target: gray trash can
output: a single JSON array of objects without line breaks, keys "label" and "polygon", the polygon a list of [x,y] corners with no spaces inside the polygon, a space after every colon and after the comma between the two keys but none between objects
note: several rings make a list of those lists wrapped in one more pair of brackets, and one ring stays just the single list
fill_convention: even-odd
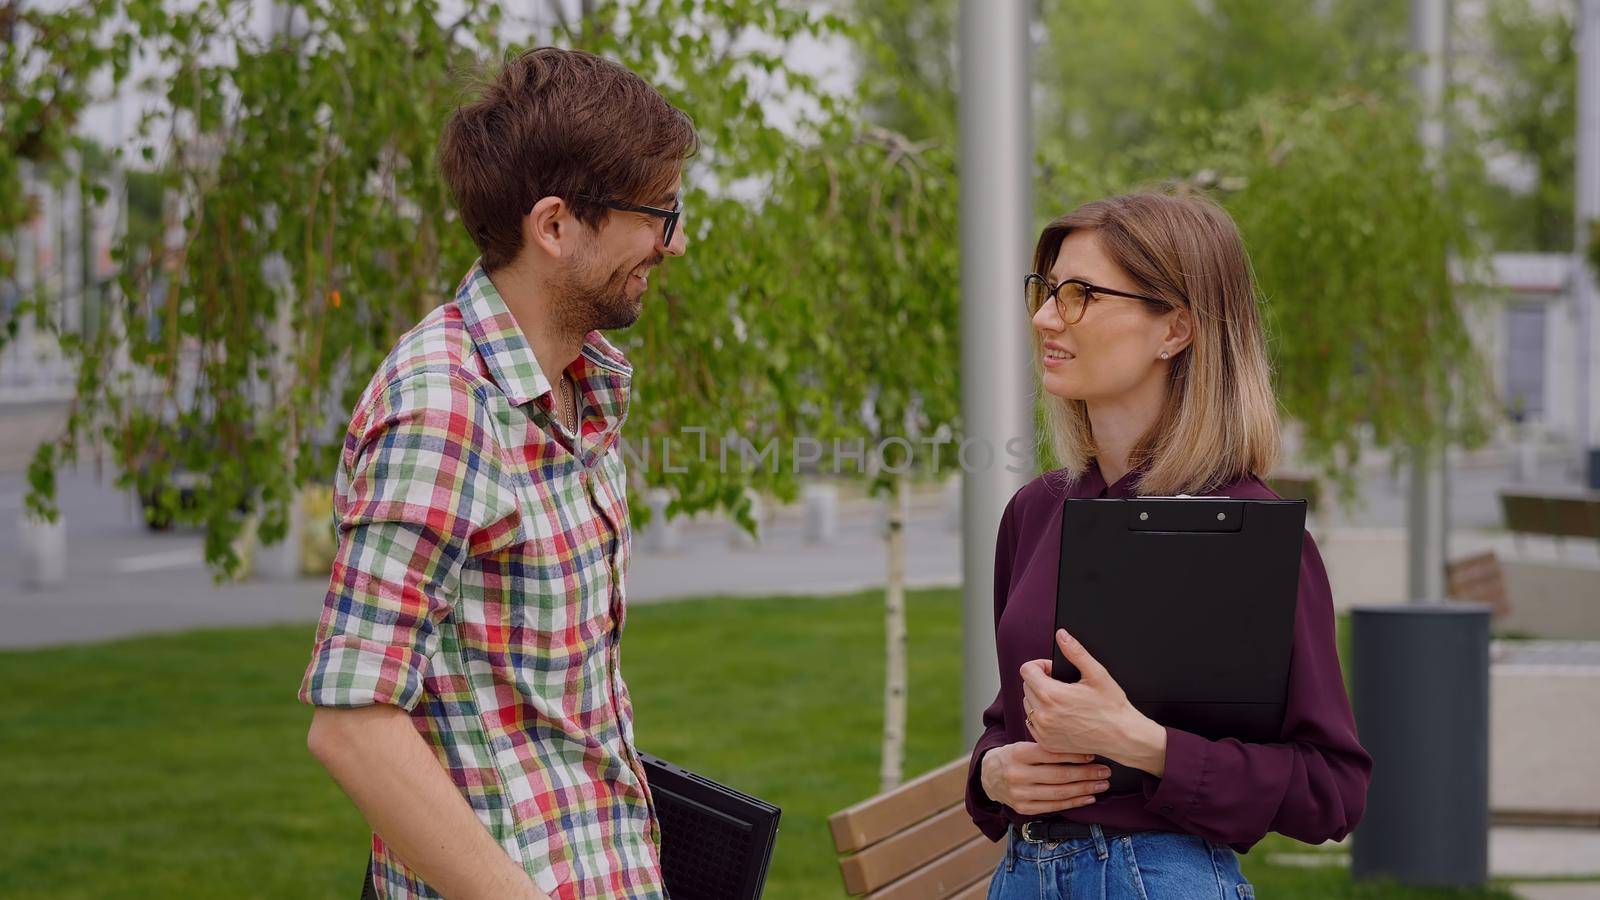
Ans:
[{"label": "gray trash can", "polygon": [[1487,881],[1488,839],[1488,777],[1489,605],[1452,602],[1358,607],[1351,614],[1351,661],[1354,710],[1362,744],[1375,758],[1365,817],[1353,837],[1352,872],[1356,879],[1386,878],[1412,885],[1477,886]]}]

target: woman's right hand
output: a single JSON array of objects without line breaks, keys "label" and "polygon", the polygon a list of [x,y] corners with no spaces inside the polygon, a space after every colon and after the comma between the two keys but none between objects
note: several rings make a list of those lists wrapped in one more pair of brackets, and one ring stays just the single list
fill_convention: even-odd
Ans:
[{"label": "woman's right hand", "polygon": [[989,750],[982,758],[980,776],[982,787],[990,798],[1025,816],[1033,816],[1085,806],[1094,802],[1094,794],[1108,789],[1110,771],[1106,766],[1092,763],[1094,756],[1050,751],[1033,742],[1018,742]]}]

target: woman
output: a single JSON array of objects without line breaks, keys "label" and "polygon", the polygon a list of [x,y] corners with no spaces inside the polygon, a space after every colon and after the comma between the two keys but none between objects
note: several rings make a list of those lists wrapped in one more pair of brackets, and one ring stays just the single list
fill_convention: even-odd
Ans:
[{"label": "woman", "polygon": [[[1063,499],[1184,494],[1275,499],[1261,479],[1278,456],[1279,429],[1252,276],[1237,228],[1222,209],[1199,198],[1143,193],[1091,202],[1043,229],[1026,292],[1054,450],[1064,467],[1032,481],[1009,501],[998,532],[995,584],[996,644],[1002,685],[972,755],[966,802],[974,821],[993,840],[1009,835],[1009,848],[990,886],[990,900],[1021,898],[1253,898],[1236,857],[1273,830],[1310,843],[1345,837],[1361,818],[1372,761],[1359,744],[1338,663],[1330,591],[1322,561],[1309,534],[1304,539],[1285,722],[1277,744],[1213,741],[1156,723],[1134,709],[1109,673],[1063,630],[1053,636],[1083,675],[1072,685],[1049,676]],[[1141,771],[1141,792],[1107,796],[1109,770],[1092,762],[1096,755]]]}]

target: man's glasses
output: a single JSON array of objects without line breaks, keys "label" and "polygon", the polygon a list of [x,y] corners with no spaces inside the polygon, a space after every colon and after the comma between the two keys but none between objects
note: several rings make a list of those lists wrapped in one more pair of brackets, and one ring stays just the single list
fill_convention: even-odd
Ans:
[{"label": "man's glasses", "polygon": [[673,209],[631,204],[617,199],[598,197],[586,194],[578,194],[576,199],[597,204],[614,210],[641,213],[662,218],[664,222],[661,242],[663,247],[670,246],[682,212],[682,203],[681,198]]},{"label": "man's glasses", "polygon": [[1116,296],[1142,300],[1168,307],[1168,302],[1155,297],[1102,287],[1080,279],[1069,279],[1053,285],[1044,277],[1036,273],[1030,273],[1025,278],[1025,298],[1030,318],[1036,314],[1048,300],[1054,299],[1057,305],[1057,311],[1064,324],[1073,325],[1081,321],[1090,302],[1100,295]]}]

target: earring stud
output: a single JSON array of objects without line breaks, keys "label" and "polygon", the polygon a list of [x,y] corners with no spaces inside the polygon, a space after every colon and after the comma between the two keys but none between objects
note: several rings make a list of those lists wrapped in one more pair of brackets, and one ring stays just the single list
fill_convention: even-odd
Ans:
[{"label": "earring stud", "polygon": [[1160,358],[1164,360],[1169,358],[1169,352],[1165,351],[1162,351]]}]

